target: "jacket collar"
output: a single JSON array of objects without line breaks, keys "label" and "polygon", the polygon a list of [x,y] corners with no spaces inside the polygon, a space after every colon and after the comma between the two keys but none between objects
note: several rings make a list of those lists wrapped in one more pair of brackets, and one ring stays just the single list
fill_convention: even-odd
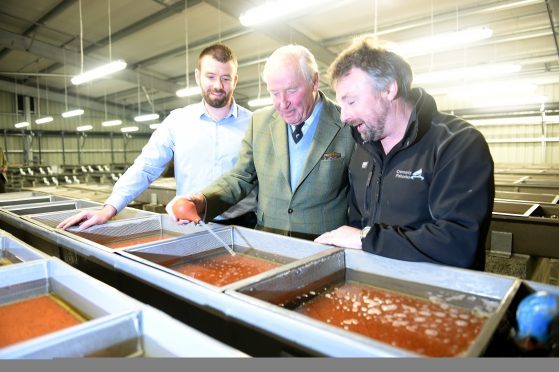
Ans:
[{"label": "jacket collar", "polygon": [[[301,184],[321,158],[333,139],[344,125],[340,119],[340,111],[338,106],[320,91],[319,92],[323,104],[318,123],[308,155],[299,180],[299,184]],[[279,114],[274,111],[270,128],[274,151],[280,164],[281,171],[288,183],[290,179],[289,162],[289,149],[287,136],[289,135],[287,126]]]}]

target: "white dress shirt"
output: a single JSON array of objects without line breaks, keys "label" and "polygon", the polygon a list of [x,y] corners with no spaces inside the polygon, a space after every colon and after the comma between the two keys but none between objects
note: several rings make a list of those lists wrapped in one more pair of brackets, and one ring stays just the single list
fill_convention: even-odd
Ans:
[{"label": "white dress shirt", "polygon": [[[168,163],[174,158],[174,169],[178,196],[197,192],[207,186],[224,173],[230,170],[236,162],[243,138],[251,116],[251,112],[233,102],[230,112],[225,118],[217,122],[206,113],[203,100],[199,103],[190,105],[183,108],[173,110],[155,131],[132,165],[115,184],[112,193],[105,203],[111,205],[119,212],[129,203],[148,188],[150,184],[158,178],[165,169]],[[239,216],[256,208],[255,191],[220,216],[226,219]]]}]

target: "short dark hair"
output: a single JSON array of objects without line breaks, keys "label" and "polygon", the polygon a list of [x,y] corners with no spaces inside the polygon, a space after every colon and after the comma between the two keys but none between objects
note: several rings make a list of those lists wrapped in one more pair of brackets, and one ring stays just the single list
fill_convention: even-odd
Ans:
[{"label": "short dark hair", "polygon": [[201,69],[200,62],[204,56],[209,55],[214,59],[222,63],[226,63],[232,60],[236,67],[238,64],[237,60],[230,48],[225,45],[221,44],[213,44],[203,49],[200,54],[198,60],[198,68]]},{"label": "short dark hair", "polygon": [[410,92],[413,75],[410,65],[399,55],[387,49],[383,43],[377,40],[375,36],[371,35],[365,35],[355,39],[349,47],[340,53],[328,69],[328,73],[330,77],[331,84],[335,86],[337,80],[348,73],[353,67],[358,68],[366,72],[371,78],[377,91],[382,91],[391,81],[396,81],[398,86],[398,96],[407,100]]}]

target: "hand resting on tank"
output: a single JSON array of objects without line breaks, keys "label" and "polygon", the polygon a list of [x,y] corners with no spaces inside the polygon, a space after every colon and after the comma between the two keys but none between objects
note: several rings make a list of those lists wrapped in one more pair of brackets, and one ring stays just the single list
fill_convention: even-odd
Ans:
[{"label": "hand resting on tank", "polygon": [[330,245],[346,248],[358,249],[361,250],[362,246],[360,235],[361,230],[350,226],[342,226],[336,229],[325,233],[321,235],[314,240],[316,243]]},{"label": "hand resting on tank", "polygon": [[58,224],[56,228],[66,229],[69,227],[76,225],[79,225],[79,232],[87,228],[92,226],[106,223],[109,220],[117,213],[115,208],[110,205],[106,205],[100,210],[91,210],[83,211],[66,219]]}]

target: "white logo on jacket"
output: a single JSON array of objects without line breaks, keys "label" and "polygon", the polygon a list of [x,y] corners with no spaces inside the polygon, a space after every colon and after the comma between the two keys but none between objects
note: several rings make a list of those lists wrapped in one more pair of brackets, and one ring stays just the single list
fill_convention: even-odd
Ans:
[{"label": "white logo on jacket", "polygon": [[396,178],[406,179],[411,180],[417,179],[424,182],[424,178],[422,174],[422,169],[420,169],[415,171],[410,171],[396,170]]}]

